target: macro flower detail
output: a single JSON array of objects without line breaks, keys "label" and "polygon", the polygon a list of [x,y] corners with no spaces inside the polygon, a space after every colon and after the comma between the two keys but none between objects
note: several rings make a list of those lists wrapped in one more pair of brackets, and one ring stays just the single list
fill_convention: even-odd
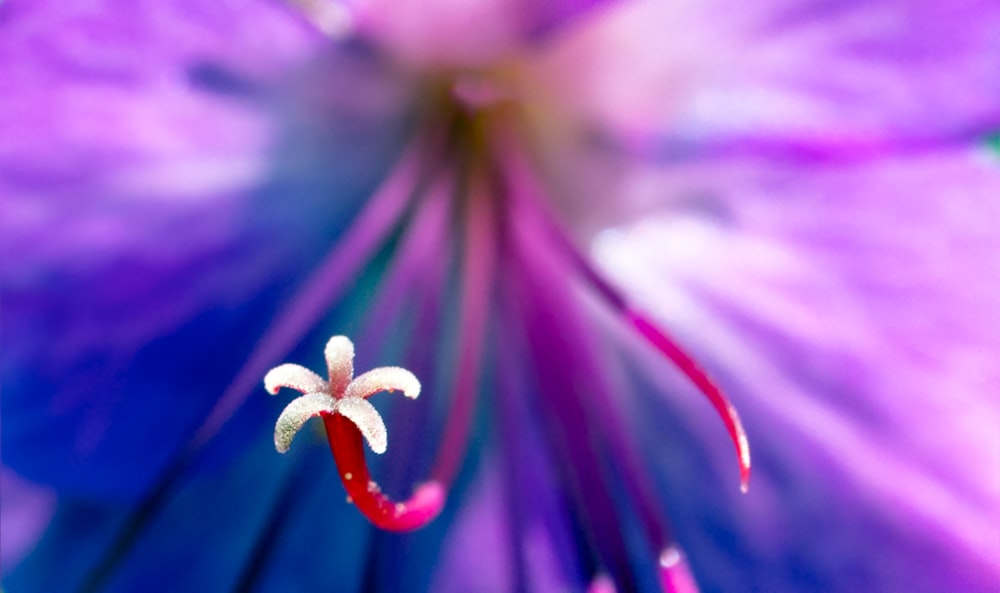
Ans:
[{"label": "macro flower detail", "polygon": [[[997,592],[997,520],[1000,437],[999,199],[1000,5],[996,0],[766,0],[759,2],[640,0],[85,0],[7,0],[0,3],[0,278],[2,292],[0,566],[4,593],[128,593],[140,591],[447,593],[693,593]],[[405,397],[371,396],[391,387]]]},{"label": "macro flower detail", "polygon": [[376,483],[370,477],[359,443],[360,436],[365,437],[374,453],[383,454],[387,448],[387,431],[383,419],[367,398],[379,392],[399,391],[408,398],[415,399],[420,395],[420,382],[411,372],[399,367],[380,367],[353,378],[354,346],[346,336],[333,336],[324,348],[329,378],[325,380],[307,368],[289,363],[278,366],[267,373],[264,379],[265,389],[274,396],[282,388],[290,388],[304,393],[286,406],[276,422],[274,434],[275,448],[282,453],[287,452],[296,434],[311,417],[322,417],[326,426],[329,443],[349,497],[374,524],[388,530],[405,531],[423,526],[438,514],[444,501],[443,490],[433,482],[419,486],[412,499],[404,503],[395,503],[382,494]]}]

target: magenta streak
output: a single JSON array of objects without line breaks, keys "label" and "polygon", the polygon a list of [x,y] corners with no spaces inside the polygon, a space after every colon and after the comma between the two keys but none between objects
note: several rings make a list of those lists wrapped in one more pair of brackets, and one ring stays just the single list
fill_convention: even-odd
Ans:
[{"label": "magenta streak", "polygon": [[[751,461],[748,440],[737,411],[722,391],[682,348],[664,331],[654,325],[646,316],[630,305],[622,294],[608,283],[582,256],[558,225],[553,215],[538,200],[523,200],[529,202],[560,254],[567,258],[580,274],[612,308],[624,316],[631,326],[652,345],[671,361],[708,399],[721,418],[736,449],[740,475],[741,490],[746,492],[749,484]],[[516,151],[504,150],[505,168],[518,177],[517,183],[522,187],[534,189],[535,185],[527,164],[520,157]]]},{"label": "magenta streak", "polygon": [[[380,287],[375,301],[367,310],[362,344],[381,344],[386,337],[396,337],[398,332],[391,331],[393,325],[407,307],[411,306],[415,299],[415,285],[424,281],[429,269],[439,264],[443,247],[447,240],[446,227],[452,177],[446,173],[432,183],[424,196],[420,197],[412,223],[408,225],[401,245],[394,255],[390,269]],[[363,500],[351,495],[358,507],[377,526],[398,531],[420,527],[434,517],[443,505],[447,494],[444,485],[436,484],[439,493],[437,510],[430,509],[423,520],[415,520],[418,515],[407,514],[407,519],[383,512],[387,504],[396,505],[391,501],[377,504],[375,510]],[[421,441],[416,436],[427,427],[420,421],[396,422],[392,427],[393,443],[416,443]],[[410,341],[427,349],[432,332],[417,330],[418,339]],[[392,459],[407,463],[404,459],[413,457],[413,452],[402,449],[392,453]],[[411,509],[431,508],[411,501],[402,501],[404,508]],[[420,376],[428,398],[432,392],[425,376]],[[356,466],[365,462],[361,459],[351,462]],[[417,410],[418,418],[427,419]],[[435,290],[440,284],[431,283]],[[344,478],[345,472],[342,468],[340,474]],[[418,485],[417,492],[423,491]]]},{"label": "magenta streak", "polygon": [[[415,455],[412,447],[425,443],[429,447],[436,447],[436,443],[425,438],[435,402],[441,400],[438,374],[441,309],[440,301],[450,263],[453,240],[448,226],[454,178],[446,168],[440,177],[442,183],[431,183],[426,194],[420,198],[412,228],[408,228],[405,244],[394,257],[393,267],[398,269],[402,278],[389,279],[379,290],[378,301],[367,315],[372,324],[364,329],[366,337],[391,326],[379,317],[384,311],[386,317],[399,316],[398,310],[408,310],[413,317],[404,354],[405,366],[418,376],[422,384],[421,406],[400,406],[390,428],[395,445],[386,457],[389,464],[410,464]],[[388,484],[391,489],[405,480],[410,480],[423,469],[413,465],[408,471],[394,471]],[[387,329],[386,335],[398,340],[399,332]],[[399,293],[391,296],[385,295],[387,291]]]},{"label": "magenta streak", "polygon": [[[528,572],[532,566],[524,542],[529,524],[537,526],[529,517],[537,513],[544,513],[552,503],[546,500],[553,495],[540,494],[541,499],[525,497],[525,491],[534,488],[534,481],[542,470],[531,471],[534,466],[545,462],[537,451],[533,437],[531,423],[524,420],[523,397],[525,386],[522,377],[524,370],[518,355],[521,346],[520,335],[510,323],[494,323],[493,327],[498,334],[497,342],[503,345],[495,351],[496,365],[495,369],[496,395],[492,401],[499,431],[499,437],[505,444],[501,460],[504,499],[508,509],[508,551],[515,560],[513,573],[514,591],[527,590]],[[510,285],[497,286],[500,313],[496,317],[503,320],[515,318],[509,310]],[[545,518],[557,523],[556,513],[549,512]],[[551,523],[547,523],[547,530],[552,532]]]},{"label": "magenta streak", "polygon": [[602,421],[590,413],[579,396],[579,383],[600,372],[599,368],[590,368],[579,374],[579,350],[567,324],[566,311],[575,304],[568,281],[569,275],[552,252],[540,247],[540,237],[532,237],[530,226],[523,224],[520,204],[514,199],[511,210],[510,246],[512,258],[510,279],[503,284],[513,286],[516,290],[509,305],[518,313],[512,318],[523,320],[527,348],[531,351],[536,384],[544,396],[537,402],[549,427],[547,434],[567,469],[568,493],[574,504],[582,531],[596,560],[612,569],[613,574],[625,577],[628,567],[618,517],[607,480],[608,467],[599,454],[596,444],[602,436],[595,431]]},{"label": "magenta streak", "polygon": [[630,309],[625,311],[625,316],[639,332],[644,337],[683,372],[709,400],[723,420],[736,448],[740,470],[741,489],[745,492],[749,483],[751,464],[749,448],[745,432],[737,412],[722,392],[694,360],[663,332],[648,321],[636,311]]},{"label": "magenta streak", "polygon": [[602,574],[595,577],[588,587],[586,593],[617,593],[617,589],[609,576]]},{"label": "magenta streak", "polygon": [[683,554],[676,548],[671,547],[661,552],[659,559],[659,574],[662,589],[664,593],[699,593],[699,589],[691,573]]},{"label": "magenta streak", "polygon": [[404,238],[391,263],[391,267],[380,287],[374,302],[368,309],[363,339],[358,342],[368,344],[378,344],[377,339],[390,334],[389,329],[402,312],[408,307],[403,304],[413,301],[413,286],[442,252],[445,239],[446,207],[451,189],[450,176],[444,175],[431,185],[418,206],[412,223],[408,225]]},{"label": "magenta streak", "polygon": [[307,283],[266,331],[249,359],[216,404],[192,440],[191,447],[197,447],[213,437],[251,393],[267,369],[286,355],[323,315],[377,248],[400,217],[417,181],[423,160],[420,156],[421,143],[416,143],[402,157],[388,177]]},{"label": "magenta streak", "polygon": [[[586,392],[591,396],[587,410],[592,417],[599,418],[598,424],[606,433],[604,442],[609,444],[618,464],[626,486],[637,504],[642,524],[653,546],[660,547],[671,541],[667,526],[659,511],[659,506],[653,494],[654,490],[641,466],[640,457],[630,445],[631,440],[622,426],[621,414],[614,402],[606,379],[607,373],[593,371],[601,368],[603,358],[595,353],[591,344],[596,343],[587,324],[583,322],[579,308],[567,296],[560,312],[566,332],[572,332],[573,340],[583,359],[573,373],[590,373],[594,377],[591,389]],[[518,218],[522,228],[522,241],[527,252],[537,254],[535,258],[555,259],[560,253],[552,249],[551,240],[539,217],[533,196],[527,195],[518,195],[518,189],[525,186],[514,185],[513,204],[519,214]],[[551,291],[554,295],[560,288],[554,285]],[[554,263],[549,266],[555,268],[558,264]]]},{"label": "magenta streak", "polygon": [[431,475],[433,480],[449,486],[454,480],[465,454],[473,416],[485,329],[495,264],[496,250],[494,221],[487,191],[480,184],[484,182],[479,176],[473,176],[466,205],[468,209],[464,238],[465,246],[462,263],[458,340],[459,358],[453,384],[453,402]]}]

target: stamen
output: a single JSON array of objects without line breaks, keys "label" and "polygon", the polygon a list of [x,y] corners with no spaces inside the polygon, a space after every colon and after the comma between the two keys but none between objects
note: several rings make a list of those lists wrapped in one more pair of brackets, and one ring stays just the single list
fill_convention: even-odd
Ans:
[{"label": "stamen", "polygon": [[630,571],[624,538],[612,490],[610,460],[594,444],[594,439],[600,439],[603,420],[587,409],[580,395],[589,388],[588,384],[594,371],[580,355],[578,335],[570,328],[568,310],[575,308],[577,302],[557,254],[546,247],[536,230],[522,223],[523,210],[511,208],[511,225],[504,237],[509,240],[509,264],[514,272],[502,287],[510,291],[505,301],[512,312],[511,318],[523,320],[519,331],[525,332],[522,346],[528,349],[533,366],[528,372],[532,374],[538,389],[547,395],[534,402],[542,412],[547,428],[546,432],[567,471],[564,478],[578,523],[596,562],[629,587]]},{"label": "stamen", "polygon": [[[676,366],[709,401],[720,416],[736,449],[740,473],[740,488],[745,494],[749,485],[751,462],[748,439],[737,411],[722,391],[711,379],[678,344],[637,309],[630,305],[625,297],[599,274],[579,252],[561,229],[553,216],[537,201],[515,195],[519,200],[519,205],[544,228],[560,254],[567,259],[580,275],[611,308],[619,313],[643,338]],[[520,187],[530,188],[534,186],[533,179],[526,165],[515,150],[503,150],[506,157],[505,165]]]},{"label": "stamen", "polygon": [[473,416],[478,376],[494,271],[496,252],[494,234],[495,230],[490,211],[491,206],[481,177],[475,176],[469,181],[472,185],[467,201],[467,219],[464,231],[465,242],[462,265],[458,337],[459,353],[453,385],[453,402],[432,472],[434,479],[443,484],[450,484],[456,475],[464,457]]},{"label": "stamen", "polygon": [[740,488],[743,493],[748,491],[751,466],[751,461],[748,440],[737,411],[721,390],[690,356],[662,331],[635,310],[628,309],[623,312],[625,316],[645,339],[679,368],[709,400],[722,419],[736,448],[740,470]]},{"label": "stamen", "polygon": [[[426,193],[417,197],[413,218],[406,228],[400,247],[394,252],[389,268],[380,284],[374,299],[365,312],[363,342],[367,344],[377,344],[389,337],[395,338],[396,323],[401,315],[416,310],[415,302],[422,300],[414,296],[427,296],[429,286],[434,291],[439,291],[442,283],[440,279],[444,265],[441,255],[447,250],[448,228],[448,205],[453,195],[453,175],[447,170],[429,183]],[[433,332],[416,330],[416,335],[428,336]],[[426,340],[422,340],[419,346],[427,349]]]},{"label": "stamen", "polygon": [[[661,505],[641,461],[642,455],[633,445],[615,394],[618,390],[608,383],[613,373],[601,371],[605,357],[593,347],[600,342],[576,305],[576,299],[566,289],[560,290],[558,286],[570,284],[570,278],[556,279],[556,271],[564,274],[558,250],[554,250],[548,233],[531,211],[525,212],[525,203],[537,197],[525,195],[514,200],[512,211],[516,213],[519,226],[517,235],[527,253],[538,254],[533,258],[540,263],[544,260],[550,261],[542,277],[552,278],[553,287],[547,291],[554,300],[553,309],[559,311],[560,334],[568,347],[577,351],[560,366],[569,377],[590,375],[592,379],[578,389],[578,398],[583,405],[582,412],[592,419],[593,430],[600,430],[600,441],[615,459],[614,469],[634,502],[640,525],[654,549],[659,549],[671,541],[668,525],[661,512]],[[511,187],[524,191],[515,181]]]},{"label": "stamen", "polygon": [[682,554],[678,548],[671,546],[662,551],[659,558],[659,570],[661,586],[665,593],[699,593],[699,589]]}]

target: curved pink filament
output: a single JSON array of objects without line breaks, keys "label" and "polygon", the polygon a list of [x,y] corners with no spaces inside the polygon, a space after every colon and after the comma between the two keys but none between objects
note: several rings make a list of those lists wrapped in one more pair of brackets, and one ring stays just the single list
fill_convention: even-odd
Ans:
[{"label": "curved pink filament", "polygon": [[685,351],[680,348],[666,333],[655,326],[637,311],[626,307],[624,313],[625,317],[642,336],[673,363],[708,399],[722,419],[736,449],[740,470],[741,491],[747,492],[751,468],[751,461],[748,441],[741,421],[735,408],[722,391]]},{"label": "curved pink filament", "polygon": [[466,451],[474,413],[484,336],[489,313],[490,293],[495,264],[494,221],[490,212],[491,207],[482,178],[473,178],[467,206],[461,279],[458,333],[459,354],[452,386],[453,402],[445,432],[439,447],[432,472],[433,479],[445,484],[450,484],[459,470]]},{"label": "curved pink filament", "polygon": [[[629,305],[626,298],[590,265],[572,243],[547,208],[537,200],[522,199],[520,200],[524,211],[534,218],[536,223],[544,227],[559,253],[566,258],[582,277],[612,309],[623,315],[628,323],[653,346],[671,361],[707,398],[720,416],[736,449],[740,473],[740,485],[743,492],[747,492],[751,470],[751,461],[748,439],[736,409],[721,390],[697,364],[676,342],[644,316]],[[501,151],[505,158],[505,165],[518,184],[527,191],[533,191],[534,179],[529,166],[518,152],[509,148]]]},{"label": "curved pink filament", "polygon": [[682,553],[676,547],[669,547],[661,552],[658,565],[661,586],[664,593],[699,593],[699,589]]},{"label": "curved pink filament", "polygon": [[400,502],[393,501],[381,491],[376,482],[371,478],[364,455],[362,435],[353,422],[340,414],[324,414],[323,419],[326,429],[329,444],[343,484],[351,500],[362,514],[376,526],[389,531],[402,532],[414,530],[425,526],[439,514],[444,505],[446,495],[444,487],[436,480],[419,485],[408,500]]}]

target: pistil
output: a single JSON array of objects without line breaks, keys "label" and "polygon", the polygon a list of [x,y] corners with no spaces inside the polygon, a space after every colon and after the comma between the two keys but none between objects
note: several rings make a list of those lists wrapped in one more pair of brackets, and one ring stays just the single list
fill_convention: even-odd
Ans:
[{"label": "pistil", "polygon": [[342,415],[324,414],[323,419],[330,447],[342,481],[350,499],[362,514],[378,527],[386,530],[400,532],[413,530],[424,526],[439,514],[444,505],[446,494],[441,482],[431,481],[418,485],[409,499],[401,502],[394,501],[382,492],[378,484],[372,479],[365,460],[361,433],[353,422]]},{"label": "pistil", "polygon": [[296,434],[310,418],[319,417],[323,419],[329,444],[348,497],[371,522],[381,528],[393,531],[408,531],[424,526],[441,512],[445,499],[445,487],[436,480],[418,486],[410,500],[397,503],[385,495],[370,475],[362,446],[363,436],[376,454],[384,453],[387,447],[387,431],[381,416],[367,400],[373,394],[384,391],[399,391],[408,398],[417,398],[421,389],[420,383],[412,373],[400,367],[380,367],[353,378],[354,346],[345,336],[334,336],[328,341],[325,351],[328,374],[327,380],[300,365],[284,364],[271,370],[264,378],[265,389],[274,395],[282,388],[290,388],[304,393],[284,408],[275,425],[275,445],[278,452],[286,452]]}]

